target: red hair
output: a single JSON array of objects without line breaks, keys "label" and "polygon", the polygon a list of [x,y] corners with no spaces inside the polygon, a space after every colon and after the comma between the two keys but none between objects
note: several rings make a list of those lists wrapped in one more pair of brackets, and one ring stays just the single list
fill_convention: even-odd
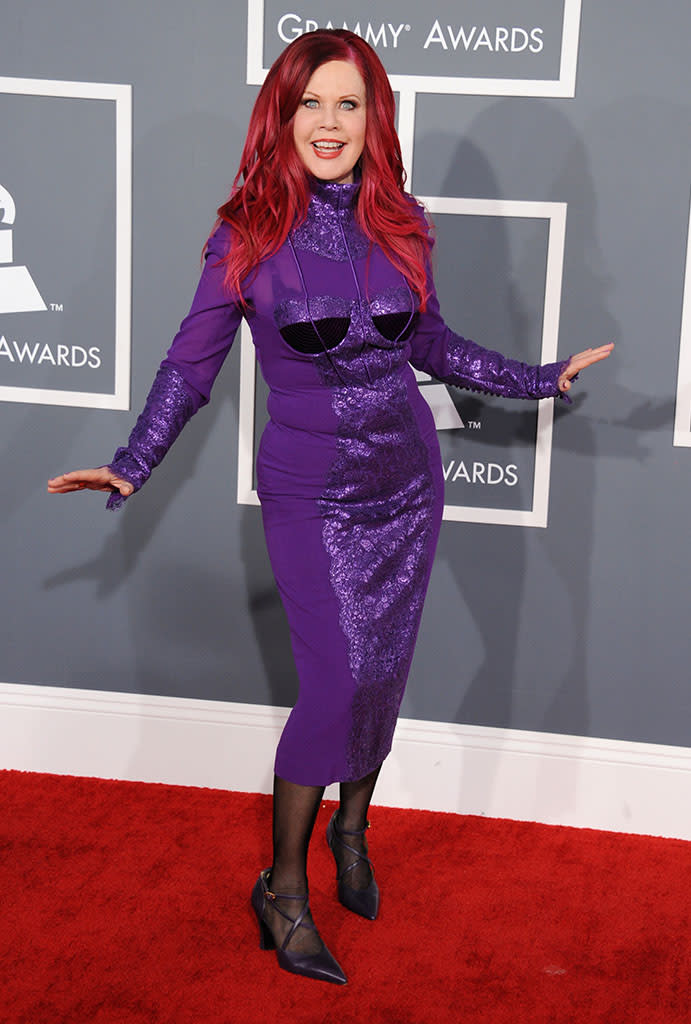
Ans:
[{"label": "red hair", "polygon": [[406,278],[424,311],[427,297],[426,263],[432,244],[419,206],[404,190],[405,177],[399,142],[394,126],[395,100],[385,69],[372,47],[357,35],[347,30],[335,29],[306,33],[294,40],[274,62],[259,93],[252,112],[240,164],[228,201],[218,209],[219,220],[231,225],[234,241],[227,259],[226,281],[232,293],[242,298],[241,283],[258,264],[276,252],[285,241],[290,230],[306,218],[310,197],[310,175],[296,151],[293,135],[293,119],[312,74],[324,63],[335,60],[351,62],[361,75],[366,87],[366,138],[360,161],[361,181],[355,219],[367,237],[381,248]]}]

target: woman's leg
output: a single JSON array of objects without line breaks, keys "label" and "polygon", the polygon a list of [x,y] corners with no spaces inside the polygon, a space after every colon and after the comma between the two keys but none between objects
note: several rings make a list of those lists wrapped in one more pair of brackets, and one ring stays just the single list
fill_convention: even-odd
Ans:
[{"label": "woman's leg", "polygon": [[[304,897],[308,893],[307,870],[307,856],[310,838],[325,787],[300,785],[274,776],[273,824],[273,861],[269,882],[271,892]],[[275,908],[279,908],[292,919],[296,918],[302,904],[297,900],[277,899],[274,906],[269,902],[266,907],[265,918],[279,947],[292,925]],[[296,929],[287,946],[287,952],[318,953],[322,947],[322,942],[317,931],[300,926]],[[311,913],[307,913],[305,920],[313,924]]]},{"label": "woman's leg", "polygon": [[343,843],[335,842],[332,847],[340,876],[353,864],[345,877],[349,887],[359,891],[367,889],[372,879],[372,874],[368,861],[357,855],[367,858],[367,842],[365,829],[367,824],[367,816],[374,789],[381,766],[358,781],[340,783],[340,804],[335,823],[337,833],[356,833],[343,835],[344,842],[358,853],[350,852]]}]

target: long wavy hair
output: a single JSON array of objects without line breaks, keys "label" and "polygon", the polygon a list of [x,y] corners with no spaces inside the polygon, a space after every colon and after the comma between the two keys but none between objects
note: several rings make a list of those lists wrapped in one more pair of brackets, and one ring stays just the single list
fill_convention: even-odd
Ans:
[{"label": "long wavy hair", "polygon": [[355,216],[365,235],[381,249],[406,278],[424,311],[427,297],[426,261],[432,244],[418,204],[404,190],[405,176],[399,142],[394,126],[395,100],[384,68],[372,47],[356,34],[342,29],[310,31],[295,39],[274,62],[259,93],[252,112],[240,164],[228,201],[218,209],[219,222],[229,223],[234,240],[227,258],[226,284],[244,305],[241,284],[260,263],[278,250],[292,229],[306,218],[313,179],[299,157],[293,138],[293,120],[312,74],[323,64],[335,60],[351,62],[358,70],[366,87],[366,138],[360,161],[361,181]]}]

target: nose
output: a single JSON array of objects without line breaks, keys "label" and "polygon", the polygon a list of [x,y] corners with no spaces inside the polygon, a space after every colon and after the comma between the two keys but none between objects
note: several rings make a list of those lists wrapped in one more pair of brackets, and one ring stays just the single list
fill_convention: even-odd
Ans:
[{"label": "nose", "polygon": [[325,130],[337,129],[340,123],[338,113],[338,107],[325,107],[323,109],[322,123],[321,128]]}]

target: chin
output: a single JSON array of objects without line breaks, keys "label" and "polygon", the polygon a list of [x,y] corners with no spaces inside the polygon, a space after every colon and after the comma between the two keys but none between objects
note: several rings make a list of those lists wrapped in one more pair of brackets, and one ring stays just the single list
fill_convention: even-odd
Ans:
[{"label": "chin", "polygon": [[353,170],[337,171],[329,171],[328,169],[320,167],[321,168],[309,168],[310,172],[319,180],[328,183],[352,183],[353,179]]}]

